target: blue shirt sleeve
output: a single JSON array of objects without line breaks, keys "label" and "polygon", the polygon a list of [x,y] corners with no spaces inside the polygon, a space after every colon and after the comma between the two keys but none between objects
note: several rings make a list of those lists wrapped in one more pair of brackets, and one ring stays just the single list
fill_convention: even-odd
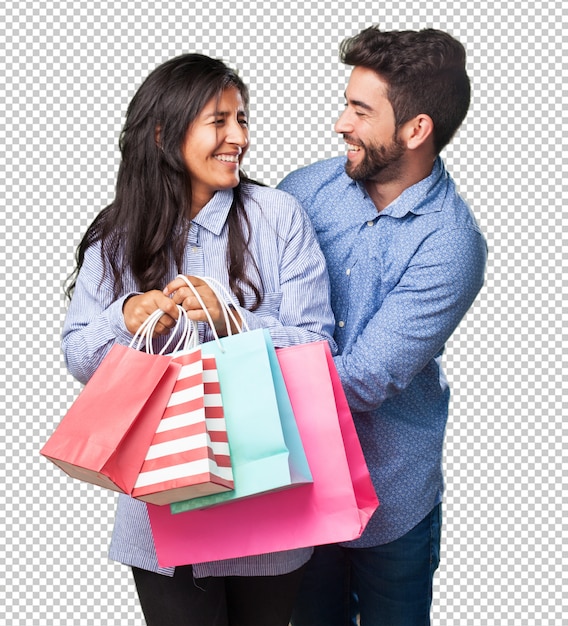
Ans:
[{"label": "blue shirt sleeve", "polygon": [[[312,225],[306,213],[296,199],[286,195],[288,201],[293,203],[295,207],[286,237],[287,237],[279,262],[279,293],[276,302],[266,302],[260,315],[242,308],[238,308],[250,328],[268,328],[275,346],[280,347],[317,340],[328,339],[333,354],[337,350],[335,342],[332,337],[334,328],[334,320],[330,304],[330,288],[325,260],[321,251]],[[270,246],[271,242],[267,241],[265,246]]]},{"label": "blue shirt sleeve", "polygon": [[360,412],[377,409],[385,400],[399,393],[408,386],[415,376],[424,369],[431,359],[437,356],[471,305],[482,286],[487,253],[484,238],[478,229],[462,228],[436,233],[427,238],[414,256],[399,283],[387,296],[350,349],[335,357],[335,362],[352,411]]}]

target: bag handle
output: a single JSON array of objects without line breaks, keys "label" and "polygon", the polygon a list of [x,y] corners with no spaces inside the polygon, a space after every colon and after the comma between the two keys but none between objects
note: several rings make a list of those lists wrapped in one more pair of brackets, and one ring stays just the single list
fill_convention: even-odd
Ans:
[{"label": "bag handle", "polygon": [[[182,333],[173,351],[188,350],[199,345],[197,322],[190,320],[187,316],[186,312],[181,305],[177,305],[178,309],[178,317],[174,328],[168,340],[159,353],[161,355],[165,353],[180,327],[183,323]],[[154,354],[152,340],[152,336],[156,326],[164,313],[161,309],[157,309],[147,317],[137,330],[128,347],[133,347],[139,350],[145,344],[146,351],[150,354]]]},{"label": "bag handle", "polygon": [[[186,351],[199,345],[199,338],[197,322],[189,319],[186,312],[181,305],[177,305],[179,313],[176,324],[163,348],[160,350],[159,354],[165,354],[174,337],[183,319],[183,327],[181,335],[177,343],[171,353],[175,353],[181,350]],[[152,316],[152,320],[149,325],[146,334],[146,351],[153,355],[152,336],[155,328],[161,317],[160,310],[156,310]]]},{"label": "bag handle", "polygon": [[[251,331],[245,319],[238,311],[239,303],[235,301],[234,296],[220,281],[212,277],[198,277],[207,284],[215,294],[218,299],[227,310],[229,315],[237,328],[241,327],[238,333],[243,332],[243,327],[245,331]],[[239,315],[240,322],[236,319],[235,312]],[[231,334],[231,329],[229,326],[228,330]],[[221,295],[225,297],[224,301]]]},{"label": "bag handle", "polygon": [[[207,284],[218,300],[223,314],[228,336],[232,336],[233,332],[230,321],[234,323],[235,327],[239,328],[238,333],[251,330],[245,319],[237,311],[238,305],[235,301],[234,297],[224,285],[216,279],[211,277],[197,277]],[[184,351],[197,347],[199,343],[198,325],[196,321],[189,319],[184,308],[177,304],[179,313],[174,327],[168,340],[158,354],[164,354],[183,323],[182,333],[172,353],[178,352],[180,349]],[[157,325],[164,312],[160,308],[152,312],[140,326],[130,342],[129,347],[134,347],[139,350],[144,345],[148,354],[154,354],[152,340],[152,336]],[[179,274],[177,278],[182,279],[196,298],[199,304],[205,313],[214,338],[220,350],[225,351],[221,343],[212,318],[203,300],[195,287],[185,275]],[[239,319],[235,316],[236,311]]]},{"label": "bag handle", "polygon": [[[225,300],[223,296],[230,302],[236,310],[236,305],[231,294],[220,282],[213,278],[209,277],[196,277],[207,284],[216,297],[221,307],[228,336],[232,336],[233,332],[229,319],[233,321],[236,327],[239,328],[239,333],[250,330],[244,318],[239,313],[240,323],[231,307]],[[220,350],[225,351],[221,343],[213,321],[209,312],[196,288],[185,275],[180,274],[176,277],[183,280],[192,292],[204,312],[206,316],[215,340]]]}]

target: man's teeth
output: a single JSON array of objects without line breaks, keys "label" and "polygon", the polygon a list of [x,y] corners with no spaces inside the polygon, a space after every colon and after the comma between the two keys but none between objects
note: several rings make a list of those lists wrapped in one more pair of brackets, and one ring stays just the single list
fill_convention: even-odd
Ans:
[{"label": "man's teeth", "polygon": [[228,162],[237,163],[238,161],[238,156],[236,155],[216,155],[215,158],[221,161]]},{"label": "man's teeth", "polygon": [[348,151],[359,151],[361,147],[350,144],[347,144],[347,147]]}]

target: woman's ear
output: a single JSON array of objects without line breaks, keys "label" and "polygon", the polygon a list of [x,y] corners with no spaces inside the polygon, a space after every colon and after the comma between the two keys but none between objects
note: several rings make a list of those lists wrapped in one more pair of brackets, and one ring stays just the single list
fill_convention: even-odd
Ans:
[{"label": "woman's ear", "polygon": [[155,128],[155,142],[158,148],[161,148],[161,127],[158,123]]},{"label": "woman's ear", "polygon": [[404,139],[409,150],[414,150],[425,145],[428,141],[433,144],[434,136],[434,125],[431,117],[425,114],[419,114],[405,124],[403,125],[402,132],[403,139]]}]

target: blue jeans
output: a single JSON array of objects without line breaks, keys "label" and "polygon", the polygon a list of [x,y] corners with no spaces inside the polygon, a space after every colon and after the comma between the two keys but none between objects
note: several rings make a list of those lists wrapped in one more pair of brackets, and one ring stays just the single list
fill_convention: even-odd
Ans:
[{"label": "blue jeans", "polygon": [[356,626],[358,615],[362,626],[429,626],[433,576],[439,564],[441,519],[441,505],[437,505],[417,526],[402,537],[390,543],[369,548],[349,548],[333,545],[317,547],[307,567],[292,618],[292,626]]}]

